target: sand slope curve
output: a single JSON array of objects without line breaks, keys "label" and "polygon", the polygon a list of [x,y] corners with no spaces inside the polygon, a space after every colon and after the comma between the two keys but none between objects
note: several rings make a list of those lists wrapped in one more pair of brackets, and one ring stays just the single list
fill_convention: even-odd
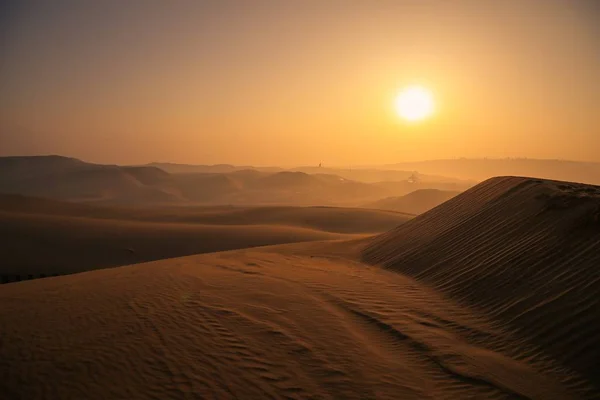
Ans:
[{"label": "sand slope curve", "polygon": [[485,182],[395,229],[372,239],[363,252],[363,261],[380,265],[428,284],[463,304],[476,308],[537,346],[544,352],[597,385],[600,380],[600,247],[600,187],[573,183],[514,177],[497,177]]}]

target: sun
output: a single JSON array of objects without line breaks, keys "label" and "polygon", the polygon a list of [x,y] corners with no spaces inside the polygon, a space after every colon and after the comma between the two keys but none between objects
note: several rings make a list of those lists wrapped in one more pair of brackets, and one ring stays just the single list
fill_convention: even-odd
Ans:
[{"label": "sun", "polygon": [[398,115],[403,119],[410,122],[415,122],[423,120],[431,116],[435,109],[434,99],[430,90],[420,86],[409,86],[400,91],[395,100],[395,109]]}]

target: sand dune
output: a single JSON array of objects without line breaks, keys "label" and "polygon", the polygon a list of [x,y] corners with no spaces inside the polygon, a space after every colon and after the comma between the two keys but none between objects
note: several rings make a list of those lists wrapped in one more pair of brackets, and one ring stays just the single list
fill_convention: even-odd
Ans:
[{"label": "sand dune", "polygon": [[332,207],[262,206],[203,206],[141,207],[136,208],[128,207],[104,206],[67,202],[17,195],[0,195],[0,211],[15,213],[35,214],[133,221],[200,224],[217,225],[270,225],[300,227],[328,232],[357,234],[380,233],[391,229],[411,219],[412,215],[394,212],[354,208]]},{"label": "sand dune", "polygon": [[38,157],[0,157],[0,192],[78,201],[86,201],[116,203],[171,203],[183,200],[179,191],[169,174],[155,167],[125,167],[113,165],[105,165],[91,164],[75,159],[57,156],[40,156]]},{"label": "sand dune", "polygon": [[443,203],[461,193],[457,191],[447,191],[435,189],[419,189],[404,196],[396,197],[390,197],[379,200],[375,202],[371,202],[364,205],[365,208],[387,210],[410,213],[416,215],[421,214]]},{"label": "sand dune", "polygon": [[202,207],[132,208],[104,207],[12,195],[0,195],[0,235],[3,245],[0,249],[0,273],[5,281],[34,276],[69,273],[185,255],[301,241],[339,239],[350,235],[383,232],[410,219],[407,215],[369,210],[319,207]]},{"label": "sand dune", "polygon": [[380,236],[347,240],[298,243],[191,256],[0,286],[0,327],[0,361],[0,392],[11,398],[104,398],[394,399],[599,399],[598,374],[598,315],[600,222],[600,188],[568,183],[509,177],[492,179]]},{"label": "sand dune", "polygon": [[339,258],[300,256],[293,254],[307,250],[296,247],[202,255],[7,285],[0,288],[0,324],[11,328],[3,331],[0,359],[12,367],[0,384],[0,390],[11,398],[121,398],[308,399],[424,399],[451,398],[530,399],[576,398],[581,392],[547,363],[518,359],[510,335],[407,277]]},{"label": "sand dune", "polygon": [[364,260],[415,278],[438,289],[461,303],[474,307],[517,333],[519,337],[532,343],[570,369],[576,371],[598,385],[600,377],[600,300],[600,187],[562,182],[510,177],[502,177],[489,180],[397,228],[374,239],[364,251]]},{"label": "sand dune", "polygon": [[9,277],[17,275],[39,277],[40,275],[63,274],[193,254],[283,243],[344,238],[344,235],[300,227],[265,225],[218,225],[171,223],[157,223],[95,219],[89,218],[6,213],[0,212],[0,235],[3,244],[0,248],[0,274]]}]

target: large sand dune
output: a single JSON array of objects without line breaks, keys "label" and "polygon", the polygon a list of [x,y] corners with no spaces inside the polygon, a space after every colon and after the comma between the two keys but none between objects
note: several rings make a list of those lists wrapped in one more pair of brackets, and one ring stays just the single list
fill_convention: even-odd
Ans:
[{"label": "large sand dune", "polygon": [[520,178],[497,178],[482,184],[394,230],[376,237],[336,241],[297,243],[192,256],[0,286],[0,377],[0,392],[11,398],[152,398],[263,399],[600,399],[598,383],[598,251],[598,187]]},{"label": "large sand dune", "polygon": [[435,287],[459,302],[476,308],[533,343],[568,367],[597,382],[600,378],[600,242],[600,187],[563,182],[511,177],[502,177],[489,180],[398,228],[374,239],[364,252],[364,260],[399,272]]}]

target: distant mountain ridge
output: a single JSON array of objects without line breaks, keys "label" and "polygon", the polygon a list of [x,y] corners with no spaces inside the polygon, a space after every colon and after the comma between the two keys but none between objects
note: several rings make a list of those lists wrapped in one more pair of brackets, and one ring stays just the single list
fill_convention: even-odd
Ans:
[{"label": "distant mountain ridge", "polygon": [[[291,168],[243,166],[239,166],[228,164],[204,165],[197,165],[153,162],[143,166],[151,166],[160,168],[170,173],[178,174],[185,173],[226,173],[235,172],[243,170],[252,170],[262,172],[303,172],[309,174],[326,174],[335,175],[346,179],[369,183],[373,183],[385,181],[402,181],[407,179],[415,172],[412,170],[400,170],[392,168],[387,169],[381,168],[343,168],[316,166],[302,166]],[[421,174],[420,179],[425,182],[445,183],[465,186],[466,185],[471,186],[478,183],[472,180],[458,179],[441,175],[435,175]]]},{"label": "distant mountain ridge", "polygon": [[[169,172],[155,165],[127,166],[94,164],[71,158],[58,156],[37,156],[33,157],[0,157],[0,193],[16,194],[72,201],[114,204],[164,205],[173,204],[189,205],[194,204],[281,205],[321,205],[354,206],[386,197],[403,195],[420,188],[465,189],[473,185],[452,180],[412,182],[406,178],[407,173],[395,171],[398,181],[367,182],[350,179],[332,173],[335,169],[318,168],[312,173],[295,170],[277,170],[273,171],[226,165],[212,166],[206,170],[223,172]],[[180,170],[189,170],[188,166]]]},{"label": "distant mountain ridge", "polygon": [[277,172],[285,170],[277,167],[263,167],[243,166],[239,166],[228,164],[200,165],[190,164],[183,164],[163,162],[153,162],[142,166],[148,166],[160,168],[170,173],[227,173],[242,170],[253,170],[267,172]]},{"label": "distant mountain ridge", "polygon": [[77,159],[58,156],[39,156],[37,157],[6,157],[0,158],[0,192],[81,201],[109,201],[114,200],[125,202],[149,201],[154,202],[177,201],[177,191],[168,173],[158,168],[152,167],[133,167],[112,165],[90,164]]}]

